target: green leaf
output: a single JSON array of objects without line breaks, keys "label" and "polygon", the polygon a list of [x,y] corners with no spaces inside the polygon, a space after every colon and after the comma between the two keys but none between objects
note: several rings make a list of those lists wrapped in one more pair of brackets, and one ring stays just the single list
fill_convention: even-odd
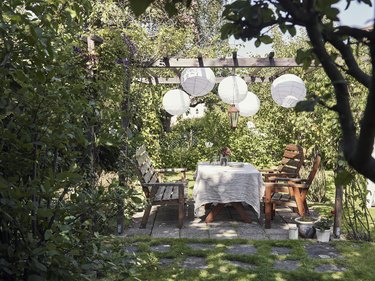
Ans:
[{"label": "green leaf", "polygon": [[335,185],[338,186],[342,185],[345,186],[349,184],[354,178],[354,175],[349,172],[345,170],[343,170],[336,175],[335,180]]},{"label": "green leaf", "polygon": [[254,43],[255,46],[258,47],[261,45],[261,41],[258,39],[256,39],[256,41]]},{"label": "green leaf", "polygon": [[176,9],[175,5],[169,2],[168,1],[165,5],[165,9],[167,12],[169,16],[170,17],[176,14],[177,14],[178,10]]},{"label": "green leaf", "polygon": [[44,278],[39,275],[32,274],[28,276],[27,281],[43,281],[46,279]]},{"label": "green leaf", "polygon": [[45,233],[44,235],[44,239],[47,240],[49,240],[52,236],[52,230],[48,229]]},{"label": "green leaf", "polygon": [[43,264],[39,262],[36,258],[32,258],[32,266],[36,268],[39,271],[45,272],[47,271],[47,267]]},{"label": "green leaf", "polygon": [[262,43],[267,44],[269,44],[273,42],[273,40],[270,36],[266,35],[261,35],[263,36],[259,37],[259,39]]},{"label": "green leaf", "polygon": [[296,34],[296,29],[294,25],[290,25],[286,26],[286,27],[291,36],[294,37]]},{"label": "green leaf", "polygon": [[295,111],[298,112],[313,112],[315,108],[316,102],[312,100],[307,100],[309,101],[302,101],[298,102],[296,106],[295,107]]},{"label": "green leaf", "polygon": [[156,0],[141,0],[143,1],[137,0],[129,0],[130,4],[130,7],[133,12],[136,16],[139,16],[144,13],[148,6]]}]

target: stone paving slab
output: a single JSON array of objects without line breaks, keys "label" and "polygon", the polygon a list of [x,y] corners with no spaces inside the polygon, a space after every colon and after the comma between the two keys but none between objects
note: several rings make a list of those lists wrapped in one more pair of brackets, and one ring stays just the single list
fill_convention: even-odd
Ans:
[{"label": "stone paving slab", "polygon": [[229,239],[238,238],[238,236],[235,228],[231,227],[210,227],[209,230],[209,236],[210,238],[223,239]]},{"label": "stone paving slab", "polygon": [[162,258],[159,260],[159,264],[163,266],[167,266],[173,263],[174,261],[174,259],[172,258]]},{"label": "stone paving slab", "polygon": [[150,250],[154,252],[163,253],[170,251],[171,247],[171,245],[167,244],[162,244],[158,245],[155,245],[150,247]]},{"label": "stone paving slab", "polygon": [[339,266],[338,266],[331,264],[323,264],[314,268],[315,273],[316,272],[321,272],[319,273],[326,272],[342,272],[346,271],[346,268]]},{"label": "stone paving slab", "polygon": [[226,252],[226,253],[230,254],[239,255],[252,255],[256,253],[257,249],[253,245],[243,244],[235,244],[231,246],[230,246]]},{"label": "stone paving slab", "polygon": [[246,263],[241,261],[230,260],[226,260],[229,261],[227,262],[236,267],[238,267],[244,269],[253,270],[257,268],[257,266],[253,264]]},{"label": "stone paving slab", "polygon": [[181,266],[184,268],[191,269],[206,269],[208,268],[207,264],[206,259],[202,257],[190,256],[183,261]]},{"label": "stone paving slab", "polygon": [[125,231],[124,236],[127,237],[140,236],[147,235],[151,235],[151,229],[141,229],[137,227],[138,228],[130,228]]},{"label": "stone paving slab", "polygon": [[299,262],[300,261],[294,260],[277,260],[274,265],[273,268],[273,269],[278,270],[289,271],[293,271],[297,269],[301,266]]},{"label": "stone paving slab", "polygon": [[273,228],[269,229],[265,229],[266,236],[271,240],[288,240],[289,238],[289,230],[280,228]]},{"label": "stone paving slab", "polygon": [[215,244],[199,243],[187,243],[186,246],[195,250],[212,250],[216,248],[216,245]]},{"label": "stone paving slab", "polygon": [[165,227],[154,227],[152,230],[151,236],[154,238],[180,238],[180,229],[172,227],[167,227],[167,226]]},{"label": "stone paving slab", "polygon": [[295,215],[289,211],[284,212],[284,208],[281,214],[278,209],[271,225],[272,229],[264,229],[264,218],[263,213],[259,220],[256,214],[250,207],[246,207],[253,219],[253,223],[249,224],[243,222],[239,219],[235,209],[231,207],[227,207],[222,210],[214,222],[207,224],[204,222],[205,216],[198,218],[194,217],[194,205],[191,201],[186,208],[186,216],[184,220],[184,225],[181,230],[177,228],[177,218],[178,210],[176,205],[158,206],[153,206],[150,215],[148,222],[145,229],[139,228],[143,212],[138,212],[133,218],[133,223],[129,228],[125,230],[124,236],[129,237],[140,235],[149,235],[155,238],[196,238],[233,239],[238,238],[254,240],[285,240],[289,238],[288,225],[285,218],[290,219]]},{"label": "stone paving slab", "polygon": [[336,258],[340,257],[340,255],[336,248],[335,248],[331,245],[328,243],[315,243],[307,245],[305,247],[308,255],[313,258],[323,259]]},{"label": "stone paving slab", "polygon": [[202,239],[209,238],[209,232],[208,228],[185,228],[180,230],[180,238],[189,238],[196,239],[194,238]]},{"label": "stone paving slab", "polygon": [[275,255],[289,255],[291,252],[291,248],[285,247],[272,247],[271,249],[271,253]]}]

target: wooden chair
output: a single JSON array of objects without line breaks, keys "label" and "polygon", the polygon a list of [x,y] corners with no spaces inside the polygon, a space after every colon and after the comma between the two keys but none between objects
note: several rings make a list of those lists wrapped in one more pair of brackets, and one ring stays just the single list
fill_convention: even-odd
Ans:
[{"label": "wooden chair", "polygon": [[265,195],[264,199],[265,203],[265,228],[271,228],[271,219],[273,218],[275,211],[275,206],[278,205],[292,207],[293,211],[298,213],[301,216],[305,215],[308,211],[308,205],[307,207],[306,197],[308,190],[311,185],[320,165],[321,159],[320,154],[316,155],[312,169],[307,179],[293,178],[272,178],[272,181],[264,182],[265,186]]},{"label": "wooden chair", "polygon": [[277,168],[273,169],[261,169],[260,171],[263,176],[265,182],[269,181],[273,177],[289,177],[294,178],[299,177],[299,172],[303,164],[304,160],[304,154],[303,149],[301,146],[294,144],[288,144],[285,148],[282,159],[280,164]]},{"label": "wooden chair", "polygon": [[[151,209],[153,205],[157,205],[178,204],[178,227],[180,228],[183,226],[185,202],[185,198],[187,198],[187,191],[186,168],[155,169],[147,152],[144,145],[143,145],[137,149],[134,158],[140,182],[145,195],[149,202],[144,212],[141,223],[141,228],[145,228],[148,220]],[[161,174],[166,173],[167,172],[181,172],[182,176],[181,180],[176,182],[168,182],[166,183],[162,182]]]}]

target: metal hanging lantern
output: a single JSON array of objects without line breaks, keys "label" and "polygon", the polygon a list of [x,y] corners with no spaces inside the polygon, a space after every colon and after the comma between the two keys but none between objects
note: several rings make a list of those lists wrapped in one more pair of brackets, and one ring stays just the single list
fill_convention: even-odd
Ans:
[{"label": "metal hanging lantern", "polygon": [[239,103],[245,99],[248,91],[246,82],[241,78],[237,76],[228,76],[220,82],[218,88],[218,92],[219,96],[223,102],[227,103],[232,105],[233,104]]},{"label": "metal hanging lantern", "polygon": [[162,103],[163,103],[163,107],[169,114],[174,115],[179,115],[184,113],[189,109],[190,105],[190,99],[188,94],[183,91],[179,89],[175,89],[169,91],[164,95]]},{"label": "metal hanging lantern", "polygon": [[248,92],[246,97],[243,101],[236,105],[239,111],[241,116],[245,116],[247,117],[255,115],[259,110],[260,106],[260,101],[258,97],[254,93],[250,92]]},{"label": "metal hanging lantern", "polygon": [[229,119],[230,123],[230,127],[233,129],[235,129],[237,127],[239,118],[239,111],[234,104],[233,104],[229,106],[228,111]]},{"label": "metal hanging lantern", "polygon": [[210,68],[187,68],[182,71],[180,80],[182,87],[186,92],[192,96],[203,96],[207,94],[214,88],[216,80],[214,73]]},{"label": "metal hanging lantern", "polygon": [[297,103],[305,98],[306,94],[306,90],[305,85],[302,79],[295,75],[291,74],[286,74],[279,77],[273,81],[271,88],[271,94],[274,101],[279,105],[283,107],[288,108],[295,107]]}]

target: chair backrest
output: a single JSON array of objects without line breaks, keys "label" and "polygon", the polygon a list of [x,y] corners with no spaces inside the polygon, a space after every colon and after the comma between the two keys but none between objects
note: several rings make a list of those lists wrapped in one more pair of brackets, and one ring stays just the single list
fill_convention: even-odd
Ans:
[{"label": "chair backrest", "polygon": [[315,157],[314,163],[313,164],[312,169],[305,183],[308,188],[312,183],[319,168],[321,162],[321,158],[320,154],[317,154]]},{"label": "chair backrest", "polygon": [[303,164],[304,160],[304,154],[303,149],[301,146],[294,144],[288,144],[285,148],[283,156],[281,163],[278,168],[278,172],[283,173],[291,173],[295,174],[299,177],[299,172]]},{"label": "chair backrest", "polygon": [[142,147],[137,148],[134,158],[139,178],[141,184],[147,183],[154,183],[158,182],[158,175],[153,166],[151,162],[151,160],[148,153],[147,153],[145,145],[140,146]]}]

